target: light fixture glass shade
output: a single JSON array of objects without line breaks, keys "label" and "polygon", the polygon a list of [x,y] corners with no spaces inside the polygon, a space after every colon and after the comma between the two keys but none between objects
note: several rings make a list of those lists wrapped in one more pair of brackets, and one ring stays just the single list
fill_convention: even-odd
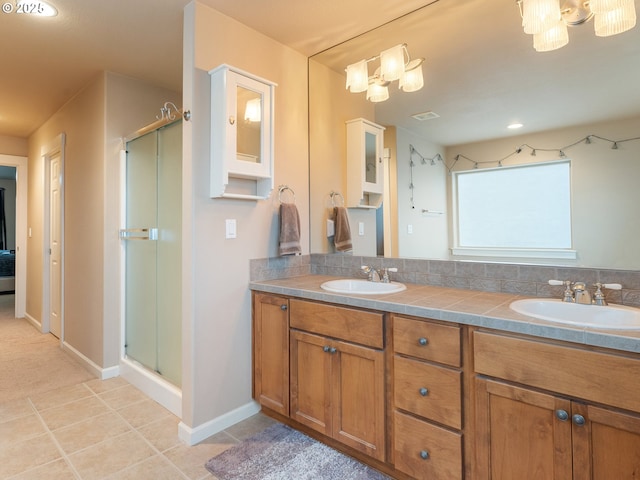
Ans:
[{"label": "light fixture glass shade", "polygon": [[632,28],[636,25],[636,13],[633,1],[632,0],[625,5],[621,7],[604,13],[596,14],[594,21],[595,35],[602,37],[614,35],[624,32]]},{"label": "light fixture glass shade", "polygon": [[561,21],[557,21],[553,27],[541,33],[533,35],[535,51],[544,52],[558,49],[568,44],[569,40],[567,25]]},{"label": "light fixture glass shade", "polygon": [[347,66],[346,71],[347,75],[346,84],[346,88],[349,89],[351,93],[357,93],[366,91],[368,87],[368,68],[366,59]]},{"label": "light fixture glass shade", "polygon": [[629,1],[630,0],[589,0],[589,9],[595,14],[599,14],[608,12],[616,9],[621,8],[633,2],[633,0]]},{"label": "light fixture glass shade", "polygon": [[367,90],[367,100],[374,102],[381,102],[387,100],[389,97],[388,86],[380,85],[374,82],[369,85],[369,87]]},{"label": "light fixture glass shade", "polygon": [[261,98],[253,98],[255,99],[248,100],[246,104],[244,117],[246,121],[253,122],[261,122]]},{"label": "light fixture glass shade", "polygon": [[386,81],[391,81],[398,80],[404,71],[405,62],[404,61],[404,46],[400,44],[381,52],[380,57],[380,63],[381,77]]},{"label": "light fixture glass shade", "polygon": [[399,87],[405,92],[412,92],[420,90],[424,85],[422,66],[424,59],[418,59],[416,60],[412,60],[407,66],[399,81]]},{"label": "light fixture glass shade", "polygon": [[561,19],[561,12],[558,0],[523,0],[522,7],[522,25],[526,34],[540,34],[554,27],[557,22]]}]

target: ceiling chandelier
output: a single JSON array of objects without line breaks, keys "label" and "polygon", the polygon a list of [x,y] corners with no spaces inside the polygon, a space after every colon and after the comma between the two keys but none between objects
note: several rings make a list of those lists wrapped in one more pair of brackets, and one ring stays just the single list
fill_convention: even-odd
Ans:
[{"label": "ceiling chandelier", "polygon": [[636,25],[636,14],[634,0],[565,0],[561,7],[558,0],[517,0],[522,18],[522,24],[525,33],[533,35],[534,50],[541,52],[558,49],[566,45],[569,40],[567,27],[582,24],[592,19],[594,20],[595,34],[600,37],[615,35],[631,29]]},{"label": "ceiling chandelier", "polygon": [[[405,92],[411,92],[419,90],[423,87],[424,83],[422,70],[423,58],[411,60],[406,44],[400,44],[382,52],[378,55],[347,66],[346,71],[346,88],[353,93],[367,92],[366,99],[372,102],[380,102],[389,99],[388,85],[393,81],[398,80],[398,87]],[[368,68],[368,63],[380,59],[380,65],[375,71],[373,75],[369,77]]]}]

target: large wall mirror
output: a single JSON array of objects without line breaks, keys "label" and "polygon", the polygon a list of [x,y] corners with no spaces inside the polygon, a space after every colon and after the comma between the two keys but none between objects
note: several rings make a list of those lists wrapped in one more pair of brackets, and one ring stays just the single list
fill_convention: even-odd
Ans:
[{"label": "large wall mirror", "polygon": [[[387,152],[385,199],[379,211],[349,208],[355,255],[380,255],[407,258],[496,261],[640,270],[640,223],[637,212],[640,195],[640,26],[611,37],[596,37],[593,21],[569,28],[569,44],[555,51],[535,52],[531,35],[524,34],[517,1],[465,0],[434,0],[420,9],[358,37],[313,56],[309,61],[310,121],[310,236],[312,253],[335,253],[323,220],[331,216],[331,191],[346,194],[345,121],[361,117],[384,126]],[[551,258],[459,256],[454,253],[457,239],[453,185],[454,172],[566,160],[571,164],[571,237],[575,258]],[[373,57],[396,44],[406,44],[410,58],[423,58],[424,88],[406,94],[393,81],[389,86],[389,100],[377,103],[368,102],[364,93],[350,93],[345,87],[345,66]],[[518,131],[506,128],[515,121],[524,124]],[[380,63],[371,61],[369,76]]]}]

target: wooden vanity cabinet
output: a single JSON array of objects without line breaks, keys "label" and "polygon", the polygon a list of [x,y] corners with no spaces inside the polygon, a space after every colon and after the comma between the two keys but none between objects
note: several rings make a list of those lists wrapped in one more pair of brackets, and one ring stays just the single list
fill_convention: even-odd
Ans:
[{"label": "wooden vanity cabinet", "polygon": [[474,335],[474,356],[476,377],[476,441],[477,479],[482,480],[540,479],[567,480],[608,480],[637,478],[640,468],[640,397],[637,386],[640,370],[640,359],[628,356],[547,342],[476,331]]},{"label": "wooden vanity cabinet", "polygon": [[253,297],[253,397],[262,405],[282,415],[289,416],[289,299],[281,296],[259,293],[255,293]]},{"label": "wooden vanity cabinet", "polygon": [[290,299],[290,323],[291,399],[290,418],[380,461],[385,461],[385,368],[383,332],[384,322],[383,314],[299,300]]},{"label": "wooden vanity cabinet", "polygon": [[461,328],[420,319],[395,315],[393,319],[393,381],[394,465],[396,469],[419,480],[449,480],[462,479],[464,474],[462,429],[463,423],[462,390],[463,386]]}]

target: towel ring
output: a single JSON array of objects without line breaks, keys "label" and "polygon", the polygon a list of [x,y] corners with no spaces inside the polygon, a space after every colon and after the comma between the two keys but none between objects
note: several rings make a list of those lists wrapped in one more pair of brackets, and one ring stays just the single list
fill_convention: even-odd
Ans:
[{"label": "towel ring", "polygon": [[282,203],[282,193],[287,190],[290,191],[293,197],[293,203],[295,204],[296,199],[295,194],[295,193],[289,186],[285,185],[281,185],[280,187],[279,185],[278,198],[279,202]]},{"label": "towel ring", "polygon": [[337,206],[335,200],[336,196],[340,197],[340,198],[342,202],[342,206],[344,206],[345,205],[344,198],[340,193],[332,191],[330,194],[332,204],[333,208]]}]

